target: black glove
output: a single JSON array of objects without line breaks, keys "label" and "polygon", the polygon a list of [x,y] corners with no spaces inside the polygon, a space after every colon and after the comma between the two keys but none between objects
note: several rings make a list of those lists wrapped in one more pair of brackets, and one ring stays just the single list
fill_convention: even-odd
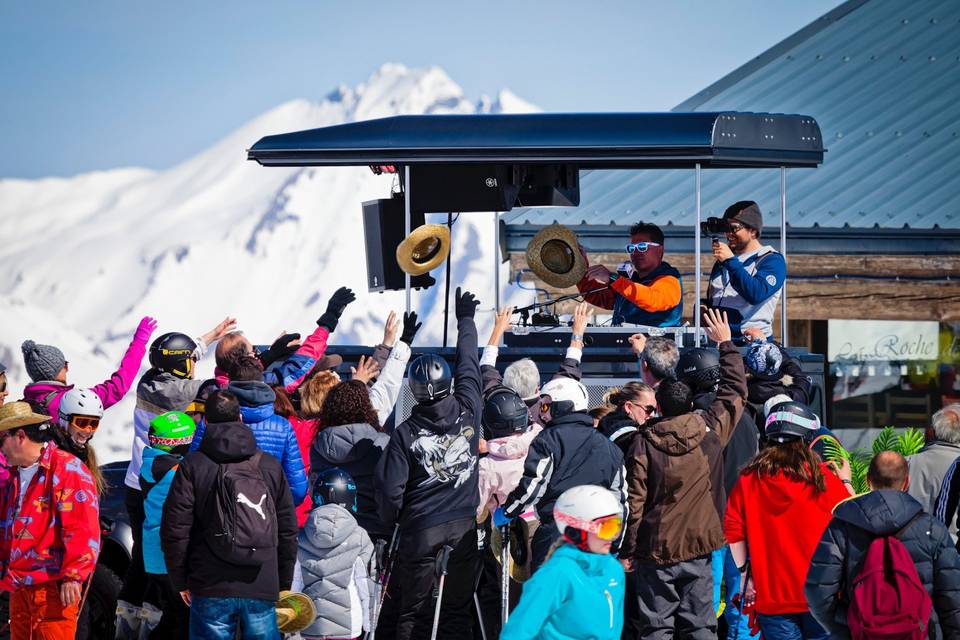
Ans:
[{"label": "black glove", "polygon": [[399,340],[406,343],[409,347],[411,345],[417,332],[423,323],[417,322],[418,317],[416,312],[404,313],[403,324],[403,330]]},{"label": "black glove", "polygon": [[271,364],[277,361],[284,360],[294,353],[300,346],[289,344],[297,340],[301,337],[299,333],[291,333],[280,336],[267,350],[259,354],[259,357],[264,369],[268,368]]},{"label": "black glove", "polygon": [[479,302],[473,294],[469,292],[462,292],[459,286],[456,291],[455,302],[455,315],[458,321],[467,318],[473,318]]},{"label": "black glove", "polygon": [[326,311],[317,321],[318,325],[328,328],[332,333],[336,328],[339,319],[348,304],[356,300],[356,298],[352,290],[346,287],[340,287],[333,295],[328,303]]}]

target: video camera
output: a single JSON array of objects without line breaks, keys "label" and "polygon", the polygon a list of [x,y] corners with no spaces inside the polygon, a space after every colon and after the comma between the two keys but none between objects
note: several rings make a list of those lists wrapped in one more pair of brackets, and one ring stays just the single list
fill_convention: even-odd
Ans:
[{"label": "video camera", "polygon": [[706,220],[700,223],[700,227],[702,235],[715,236],[726,234],[729,230],[729,220],[723,218],[713,217],[708,217]]}]

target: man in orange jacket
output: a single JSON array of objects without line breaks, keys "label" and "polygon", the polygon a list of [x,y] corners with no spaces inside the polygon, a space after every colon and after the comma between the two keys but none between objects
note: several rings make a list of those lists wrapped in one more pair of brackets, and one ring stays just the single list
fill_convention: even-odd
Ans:
[{"label": "man in orange jacket", "polygon": [[[683,307],[681,274],[663,259],[664,239],[662,230],[657,225],[639,222],[630,228],[630,242],[625,246],[630,259],[623,263],[613,272],[603,265],[589,266],[584,276],[577,285],[579,291],[584,292],[594,290],[603,285],[610,285],[607,289],[583,296],[593,305],[613,311],[613,326],[619,326],[625,322],[638,325],[665,327],[680,326]],[[587,253],[581,248],[585,258]]]}]

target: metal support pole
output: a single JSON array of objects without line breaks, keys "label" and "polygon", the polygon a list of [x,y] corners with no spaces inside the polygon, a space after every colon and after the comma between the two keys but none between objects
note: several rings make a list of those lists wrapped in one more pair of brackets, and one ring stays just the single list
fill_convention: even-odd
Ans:
[{"label": "metal support pole", "polygon": [[[409,165],[404,165],[405,225],[405,237],[408,237],[411,232],[411,205],[412,195],[410,171]],[[405,287],[406,309],[407,314],[411,311],[411,277],[409,273],[405,273]]]},{"label": "metal support pole", "polygon": [[[780,167],[780,208],[781,212],[780,227],[780,251],[786,261],[787,256],[786,241],[786,222],[787,218],[786,199],[786,167]],[[787,305],[787,285],[785,277],[782,285],[780,302],[781,308],[781,343],[784,347],[788,347],[788,337],[789,333],[788,328]]]},{"label": "metal support pole", "polygon": [[498,312],[500,308],[500,268],[501,264],[500,259],[499,230],[499,212],[493,212],[493,223],[494,269],[495,294],[494,313]]},{"label": "metal support pole", "polygon": [[695,263],[694,267],[695,289],[694,317],[695,325],[695,345],[700,347],[701,341],[701,310],[700,306],[701,296],[701,233],[700,229],[701,219],[701,166],[698,162],[695,166],[695,178],[696,188],[695,199],[696,221],[695,231],[694,235],[695,239]]}]

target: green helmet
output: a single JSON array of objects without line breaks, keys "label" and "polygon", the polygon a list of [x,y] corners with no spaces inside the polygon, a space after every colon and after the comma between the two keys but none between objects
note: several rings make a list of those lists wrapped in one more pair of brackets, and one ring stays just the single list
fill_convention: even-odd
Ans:
[{"label": "green helmet", "polygon": [[165,451],[171,452],[174,448],[191,444],[196,429],[196,425],[192,418],[183,412],[171,411],[155,417],[149,425],[148,438],[150,446]]}]

